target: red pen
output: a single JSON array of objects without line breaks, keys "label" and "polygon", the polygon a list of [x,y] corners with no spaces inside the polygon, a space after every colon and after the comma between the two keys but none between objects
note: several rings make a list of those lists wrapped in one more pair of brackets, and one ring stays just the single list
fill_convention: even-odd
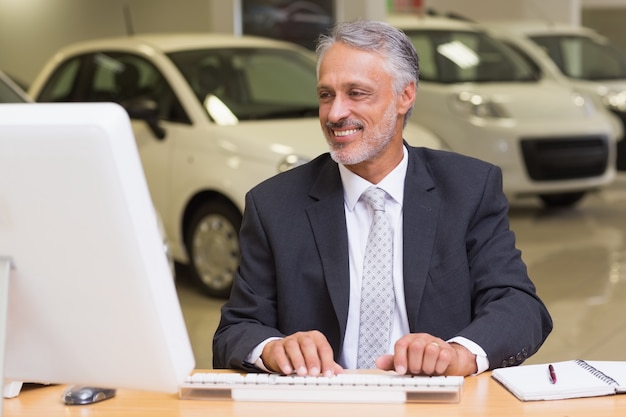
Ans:
[{"label": "red pen", "polygon": [[557,377],[554,368],[552,364],[549,364],[548,367],[549,378],[551,383],[554,384],[557,382]]}]

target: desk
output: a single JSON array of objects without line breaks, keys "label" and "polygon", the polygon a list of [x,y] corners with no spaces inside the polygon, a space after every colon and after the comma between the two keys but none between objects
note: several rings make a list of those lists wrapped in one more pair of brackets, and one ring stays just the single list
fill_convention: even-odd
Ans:
[{"label": "desk", "polygon": [[277,417],[281,416],[318,417],[350,416],[375,417],[413,416],[418,415],[444,417],[508,417],[525,416],[566,417],[589,417],[626,416],[626,395],[553,401],[521,402],[495,381],[488,372],[479,376],[466,378],[460,404],[369,404],[365,405],[320,403],[316,404],[294,403],[256,403],[225,401],[201,401],[181,400],[175,395],[124,390],[118,390],[116,397],[99,403],[85,406],[65,406],[60,400],[65,386],[39,387],[23,391],[18,397],[4,400],[4,417],[57,417],[142,416],[168,417],[215,416],[223,417],[234,416],[266,416]]}]

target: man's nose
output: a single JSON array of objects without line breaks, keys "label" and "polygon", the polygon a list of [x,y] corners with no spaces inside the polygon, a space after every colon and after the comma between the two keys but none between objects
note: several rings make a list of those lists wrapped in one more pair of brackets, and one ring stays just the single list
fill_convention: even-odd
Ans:
[{"label": "man's nose", "polygon": [[334,99],[328,113],[328,121],[335,123],[347,118],[350,112],[349,103],[345,98],[340,95],[336,95]]}]

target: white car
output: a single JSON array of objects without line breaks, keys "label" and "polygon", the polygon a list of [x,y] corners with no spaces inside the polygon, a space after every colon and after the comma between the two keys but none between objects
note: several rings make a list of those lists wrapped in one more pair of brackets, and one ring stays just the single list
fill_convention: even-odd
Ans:
[{"label": "white car", "polygon": [[[122,104],[131,115],[135,136],[153,201],[162,218],[174,260],[190,266],[191,275],[207,294],[218,297],[228,296],[239,261],[238,231],[241,223],[245,193],[262,180],[306,161],[328,150],[318,119],[317,84],[314,55],[304,48],[288,43],[259,38],[222,35],[169,35],[136,35],[129,37],[88,41],[63,48],[48,62],[32,84],[29,93],[38,102],[77,102],[112,101]],[[410,125],[405,131],[405,137],[411,144],[439,148],[439,141],[420,126]]]},{"label": "white car", "polygon": [[387,21],[405,32],[411,39],[417,50],[420,61],[420,80],[413,120],[436,134],[445,146],[454,151],[479,158],[500,166],[503,172],[504,190],[510,197],[539,196],[547,206],[569,206],[575,204],[589,191],[601,188],[611,183],[616,175],[615,164],[616,139],[622,134],[619,126],[602,106],[596,106],[593,99],[584,93],[553,80],[536,77],[536,73],[521,56],[487,33],[477,25],[464,21],[442,17],[407,15],[390,15]]},{"label": "white car", "polygon": [[[516,21],[514,22],[486,22],[485,26],[496,36],[518,51],[546,77],[564,77],[579,90],[599,97],[603,104],[621,120],[622,125],[626,127],[626,53],[615,46],[605,37],[590,29],[585,27],[536,21]],[[618,143],[618,151],[617,168],[626,171],[626,141],[622,140]]]}]

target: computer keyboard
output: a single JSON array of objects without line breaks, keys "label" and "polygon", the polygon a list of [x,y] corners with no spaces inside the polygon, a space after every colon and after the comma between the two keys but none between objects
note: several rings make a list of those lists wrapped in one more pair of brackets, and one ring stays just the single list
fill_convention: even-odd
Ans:
[{"label": "computer keyboard", "polygon": [[455,403],[459,401],[464,380],[461,376],[446,377],[442,376],[402,376],[386,373],[343,373],[332,377],[290,376],[258,373],[243,374],[226,372],[193,373],[180,387],[179,394],[180,399],[201,400],[222,400],[276,402],[324,402],[347,403],[423,403],[428,402]]}]

